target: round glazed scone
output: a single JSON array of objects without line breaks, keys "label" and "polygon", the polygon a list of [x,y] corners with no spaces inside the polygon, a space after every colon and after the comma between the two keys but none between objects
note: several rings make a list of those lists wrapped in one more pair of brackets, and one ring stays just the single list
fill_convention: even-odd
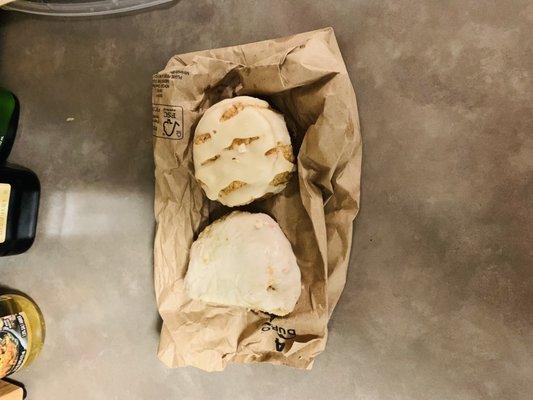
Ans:
[{"label": "round glazed scone", "polygon": [[280,316],[284,316],[292,311],[301,293],[301,274],[290,244],[277,223],[268,215],[261,213],[236,212],[216,221],[205,228],[191,247],[189,266],[185,278],[185,288],[190,298],[223,305],[239,306],[262,311]]},{"label": "round glazed scone", "polygon": [[247,204],[257,199],[282,191],[295,167],[290,138],[283,116],[271,109],[266,101],[246,96],[239,96],[216,103],[204,113],[195,130],[193,148],[195,175],[209,199],[218,201],[227,206],[237,206]]}]

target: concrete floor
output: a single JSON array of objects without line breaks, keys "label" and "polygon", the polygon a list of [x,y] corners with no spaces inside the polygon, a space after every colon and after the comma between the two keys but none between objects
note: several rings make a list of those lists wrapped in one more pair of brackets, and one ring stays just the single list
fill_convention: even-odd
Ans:
[{"label": "concrete floor", "polygon": [[[26,384],[32,400],[143,399],[351,399],[372,400],[531,399],[533,391],[533,220],[531,215],[533,164],[533,4],[529,1],[218,1],[182,0],[168,8],[112,18],[67,20],[0,12],[0,84],[14,90],[23,104],[20,133],[11,159],[36,171],[42,180],[43,194],[37,243],[26,255],[1,259],[0,282],[30,293],[42,307],[48,326],[47,342],[41,357],[28,370],[13,376]],[[231,366],[225,372],[208,374],[191,368],[168,370],[157,360],[158,322],[152,285],[153,179],[151,124],[151,77],[176,53],[248,42],[329,26],[334,27],[358,96],[364,144],[362,209],[357,220],[351,266],[345,291],[331,321],[328,347],[309,372],[267,365]]]}]

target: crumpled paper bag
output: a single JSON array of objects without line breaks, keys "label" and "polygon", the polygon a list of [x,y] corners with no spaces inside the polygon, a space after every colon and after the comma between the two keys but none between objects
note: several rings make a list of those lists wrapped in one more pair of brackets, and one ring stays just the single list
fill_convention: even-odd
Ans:
[{"label": "crumpled paper bag", "polygon": [[[207,371],[222,370],[229,363],[266,362],[310,369],[316,356],[326,348],[327,323],[344,287],[351,245],[353,221],[359,208],[361,161],[361,140],[355,95],[332,29],[327,28],[283,38],[173,56],[163,71],[153,76],[153,122],[155,173],[155,214],[157,223],[154,247],[155,288],[159,312],[163,320],[158,356],[168,367],[193,366]],[[206,225],[231,210],[207,199],[194,177],[192,143],[195,126],[205,110],[220,100],[238,95],[249,95],[264,98],[284,114],[292,138],[298,170],[282,193],[241,208],[248,211],[265,212],[278,222],[291,243],[302,274],[302,292],[294,311],[284,318],[241,308],[209,304],[188,298],[183,285],[191,243]]]}]

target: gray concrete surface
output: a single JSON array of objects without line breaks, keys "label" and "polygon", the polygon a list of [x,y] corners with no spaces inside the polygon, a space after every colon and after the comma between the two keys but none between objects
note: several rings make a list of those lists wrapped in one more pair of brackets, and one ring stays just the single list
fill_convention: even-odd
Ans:
[{"label": "gray concrete surface", "polygon": [[[531,213],[533,157],[533,4],[529,1],[180,1],[172,7],[112,18],[67,20],[0,12],[0,83],[18,93],[23,106],[20,133],[11,159],[34,169],[42,179],[43,195],[37,242],[28,254],[0,260],[0,281],[34,296],[43,309],[49,329],[44,353],[29,369],[14,376],[27,385],[31,400],[149,399],[351,399],[372,400],[531,399],[533,391],[533,222]],[[329,26],[334,27],[358,96],[364,142],[362,209],[358,218],[347,285],[331,322],[328,347],[310,372],[266,365],[232,366],[224,372],[208,374],[191,368],[168,370],[157,359],[158,323],[152,286],[153,184],[150,115],[151,76],[175,53],[254,41]]]}]

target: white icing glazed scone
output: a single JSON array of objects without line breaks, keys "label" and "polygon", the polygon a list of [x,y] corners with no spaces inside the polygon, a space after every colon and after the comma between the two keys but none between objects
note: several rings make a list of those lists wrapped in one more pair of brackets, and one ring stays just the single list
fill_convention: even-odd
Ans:
[{"label": "white icing glazed scone", "polygon": [[293,310],[301,292],[301,274],[289,241],[276,222],[268,215],[261,213],[236,212],[216,221],[205,228],[191,247],[189,266],[185,278],[185,287],[189,297],[207,302],[225,305],[240,306],[281,316],[288,314]]},{"label": "white icing glazed scone", "polygon": [[257,199],[282,191],[295,167],[290,138],[283,116],[271,109],[266,101],[246,96],[239,96],[216,103],[204,113],[195,130],[193,152],[195,175],[209,199],[218,201],[227,206],[237,206],[247,204]]}]

